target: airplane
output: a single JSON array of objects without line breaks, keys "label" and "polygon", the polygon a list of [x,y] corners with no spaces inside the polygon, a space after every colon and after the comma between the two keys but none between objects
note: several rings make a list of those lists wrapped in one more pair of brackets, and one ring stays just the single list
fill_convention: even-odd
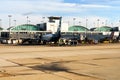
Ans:
[{"label": "airplane", "polygon": [[[57,32],[54,34],[46,34],[41,36],[41,40],[43,44],[46,44],[48,42],[52,42],[56,43],[59,39],[61,36],[61,27],[62,17],[49,17],[50,21],[54,19],[57,20],[59,20],[59,25],[57,29]],[[53,20],[52,22],[54,22]]]},{"label": "airplane", "polygon": [[[86,39],[89,40],[94,40],[95,42],[96,44],[96,42],[99,43],[97,42],[103,43],[105,41],[114,42],[118,42],[119,38],[119,34],[120,36],[119,31],[116,27],[114,28],[113,28],[109,31],[111,31],[110,35],[103,35],[102,33],[96,34],[87,34]],[[118,34],[115,34],[116,33]]]},{"label": "airplane", "polygon": [[78,34],[71,34],[67,33],[69,34],[62,34],[59,40],[59,45],[71,45],[69,46],[73,45],[77,45],[79,43],[80,39],[80,35]]}]

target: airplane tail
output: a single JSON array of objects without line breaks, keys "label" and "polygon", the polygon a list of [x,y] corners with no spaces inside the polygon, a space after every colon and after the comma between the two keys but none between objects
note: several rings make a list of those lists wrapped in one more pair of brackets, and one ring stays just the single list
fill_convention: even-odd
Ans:
[{"label": "airplane tail", "polygon": [[61,27],[62,17],[60,17],[59,25],[57,30],[56,35],[60,37],[61,35]]},{"label": "airplane tail", "polygon": [[118,27],[115,27],[111,29],[111,33],[110,36],[112,40],[117,38],[119,35],[119,31]]}]

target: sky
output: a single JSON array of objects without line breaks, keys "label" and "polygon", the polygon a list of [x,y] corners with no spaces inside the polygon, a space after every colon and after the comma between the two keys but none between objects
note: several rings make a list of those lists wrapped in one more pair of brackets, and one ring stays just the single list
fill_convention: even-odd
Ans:
[{"label": "sky", "polygon": [[[27,22],[27,15],[30,22],[28,23],[35,24],[41,23],[41,21],[47,21],[47,17],[50,16],[62,16],[63,18],[63,22],[69,23],[69,25],[73,25],[73,23],[77,25],[81,25],[86,26],[86,20],[88,20],[87,22],[88,28],[100,26],[104,25],[113,26],[117,26],[119,25],[120,15],[120,0],[1,0],[0,3],[1,7],[0,8],[0,20],[1,18],[0,25],[4,28],[8,28],[9,26],[9,19],[8,15],[11,15],[10,21],[12,27],[13,26],[22,24],[26,24]],[[45,19],[42,18],[45,17]],[[75,18],[75,20],[72,19]],[[99,18],[99,23],[98,21]]]}]

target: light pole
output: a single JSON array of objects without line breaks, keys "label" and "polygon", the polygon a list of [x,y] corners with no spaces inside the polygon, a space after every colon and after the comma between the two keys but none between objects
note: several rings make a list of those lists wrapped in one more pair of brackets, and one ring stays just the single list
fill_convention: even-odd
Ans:
[{"label": "light pole", "polygon": [[113,23],[111,23],[111,27],[113,28]]},{"label": "light pole", "polygon": [[104,22],[102,22],[102,26],[104,26]]},{"label": "light pole", "polygon": [[101,20],[97,19],[98,24],[97,22],[98,29],[99,27],[99,21]]},{"label": "light pole", "polygon": [[42,17],[43,22],[42,20],[43,24],[45,21],[45,17]]},{"label": "light pole", "polygon": [[12,20],[14,21],[14,26],[16,26],[16,20]]},{"label": "light pole", "polygon": [[79,25],[81,26],[81,21],[79,21]]},{"label": "light pole", "polygon": [[68,26],[70,26],[70,22],[68,20]]},{"label": "light pole", "polygon": [[93,25],[95,29],[95,22],[93,22]]},{"label": "light pole", "polygon": [[105,26],[107,26],[107,19],[105,22]]},{"label": "light pole", "polygon": [[100,19],[97,19],[97,23],[98,31],[100,31],[99,23]]},{"label": "light pole", "polygon": [[119,21],[119,25],[118,25],[120,28],[120,19]]},{"label": "light pole", "polygon": [[87,35],[87,29],[88,23],[88,19],[86,19],[86,27],[85,34],[85,38]]},{"label": "light pole", "polygon": [[28,25],[30,20],[29,19],[28,15],[26,18],[27,22],[26,20],[27,24],[27,28],[30,32],[30,26]]},{"label": "light pole", "polygon": [[28,26],[28,21],[29,17],[28,16],[26,18],[27,20],[26,21]]},{"label": "light pole", "polygon": [[88,19],[86,19],[86,29],[88,25]]},{"label": "light pole", "polygon": [[9,29],[11,26],[11,19],[12,15],[8,15],[9,19]]},{"label": "light pole", "polygon": [[73,18],[73,25],[75,25],[75,22],[76,18]]},{"label": "light pole", "polygon": [[0,19],[0,26],[2,29],[2,19]]},{"label": "light pole", "polygon": [[32,23],[30,22],[32,21],[28,20],[28,24]]}]

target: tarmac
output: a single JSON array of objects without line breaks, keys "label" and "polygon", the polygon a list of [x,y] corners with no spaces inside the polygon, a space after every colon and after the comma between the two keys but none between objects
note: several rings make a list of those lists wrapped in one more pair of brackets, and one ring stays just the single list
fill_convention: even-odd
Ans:
[{"label": "tarmac", "polygon": [[50,46],[40,46],[36,45],[32,46],[8,46],[0,45],[0,80],[28,80],[26,79],[33,80],[120,80],[120,45],[119,43],[117,44],[101,44],[95,45],[75,46],[69,46],[63,47],[65,46],[60,47]]}]

